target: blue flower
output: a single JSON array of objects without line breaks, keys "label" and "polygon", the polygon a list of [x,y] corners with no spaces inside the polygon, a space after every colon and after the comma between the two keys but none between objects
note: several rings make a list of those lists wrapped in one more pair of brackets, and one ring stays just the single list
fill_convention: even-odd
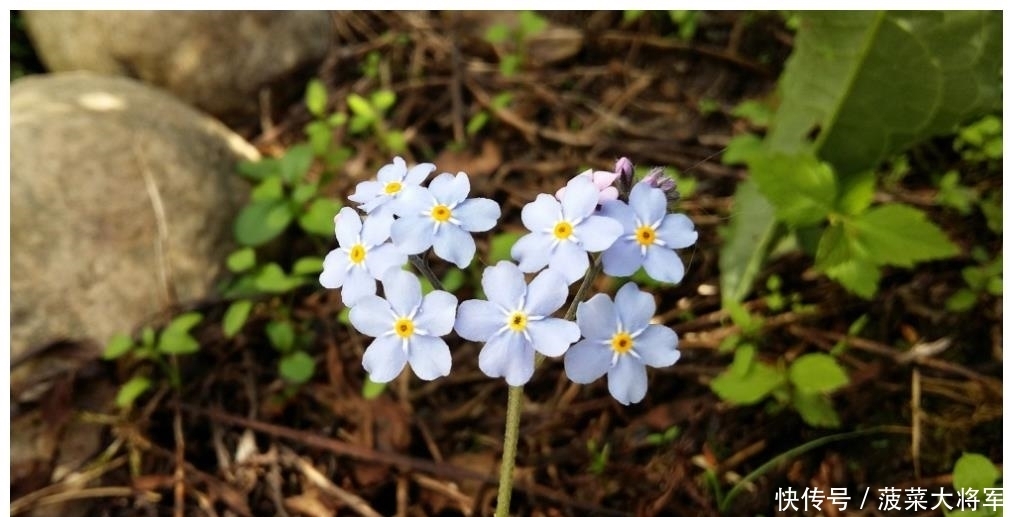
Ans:
[{"label": "blue flower", "polygon": [[483,274],[482,285],[489,300],[467,300],[461,304],[455,329],[460,336],[469,340],[485,343],[479,355],[479,368],[490,377],[503,377],[510,386],[524,385],[534,372],[535,351],[550,357],[559,357],[581,335],[575,323],[550,316],[564,304],[568,295],[568,287],[563,278],[552,270],[542,271],[527,285],[520,269],[512,262],[502,261],[495,266],[487,268]]},{"label": "blue flower", "polygon": [[392,242],[402,251],[408,254],[418,254],[432,246],[436,255],[462,268],[468,267],[476,251],[475,243],[469,232],[487,231],[494,226],[502,211],[496,202],[484,198],[466,199],[471,187],[467,174],[460,172],[455,176],[446,172],[434,178],[427,189],[417,187],[405,191],[393,207],[398,218],[391,227]]},{"label": "blue flower", "polygon": [[672,366],[679,358],[677,334],[668,327],[649,323],[656,308],[653,296],[639,290],[634,283],[626,283],[616,294],[615,303],[606,295],[600,293],[578,306],[577,323],[584,338],[568,350],[564,358],[566,376],[574,382],[584,384],[592,382],[607,373],[609,393],[619,402],[625,405],[642,401],[647,391],[646,366],[657,367]]},{"label": "blue flower", "polygon": [[357,212],[349,207],[344,207],[335,218],[336,227],[335,232],[340,247],[328,253],[324,260],[324,268],[319,277],[320,284],[327,288],[342,288],[342,302],[347,306],[353,306],[365,296],[376,294],[376,281],[390,268],[403,266],[407,261],[407,256],[396,249],[388,240],[391,219],[382,217],[367,217],[364,224]]},{"label": "blue flower", "polygon": [[513,246],[511,253],[522,272],[537,272],[546,266],[562,275],[568,283],[573,283],[585,273],[589,265],[587,253],[601,251],[609,247],[622,232],[622,226],[613,219],[593,214],[599,199],[599,190],[588,176],[576,176],[568,182],[566,194],[561,202],[547,194],[539,194],[535,201],[524,206],[522,210],[522,222],[531,233],[524,236]]},{"label": "blue flower", "polygon": [[683,214],[667,214],[667,201],[665,192],[641,181],[633,187],[628,205],[619,201],[607,202],[600,213],[621,222],[623,230],[622,235],[602,255],[604,273],[615,277],[630,276],[642,265],[650,277],[661,282],[677,283],[681,281],[685,272],[683,263],[674,250],[690,246],[696,242],[697,236],[693,222]]},{"label": "blue flower", "polygon": [[377,180],[365,181],[358,184],[353,195],[349,196],[350,201],[360,203],[359,207],[363,212],[373,215],[376,210],[388,214],[393,214],[391,203],[399,198],[402,192],[413,186],[419,186],[436,167],[434,164],[428,163],[417,164],[410,169],[407,168],[406,163],[401,157],[395,157],[392,163],[385,165],[378,171]]},{"label": "blue flower", "polygon": [[411,273],[398,269],[390,269],[384,274],[382,282],[386,299],[373,295],[367,296],[351,309],[349,317],[352,326],[362,333],[375,338],[365,351],[362,362],[372,381],[380,383],[388,382],[397,377],[407,363],[421,380],[430,380],[446,375],[450,372],[452,360],[448,345],[441,337],[449,333],[453,328],[457,305],[457,299],[449,293],[442,291],[432,291],[423,298],[419,280]]}]

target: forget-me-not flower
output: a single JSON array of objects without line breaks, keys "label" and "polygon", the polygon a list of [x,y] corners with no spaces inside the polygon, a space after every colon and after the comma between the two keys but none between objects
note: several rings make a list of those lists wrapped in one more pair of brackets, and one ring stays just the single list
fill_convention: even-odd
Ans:
[{"label": "forget-me-not flower", "polygon": [[539,194],[535,201],[524,206],[521,213],[523,225],[531,232],[518,240],[511,250],[512,257],[518,261],[520,270],[524,272],[535,272],[547,266],[562,275],[568,283],[573,283],[585,273],[589,265],[588,252],[597,252],[607,249],[622,232],[622,225],[610,218],[594,214],[599,198],[599,190],[587,176],[576,176],[568,182],[566,194],[561,202],[547,194]]},{"label": "forget-me-not flower", "polygon": [[460,268],[466,268],[472,260],[476,249],[475,243],[469,232],[487,231],[494,226],[501,212],[497,202],[483,198],[467,199],[470,189],[469,177],[463,171],[455,175],[445,172],[433,179],[427,189],[418,187],[407,189],[393,207],[398,218],[391,227],[392,242],[402,251],[408,254],[418,254],[432,246],[436,255],[453,263]]},{"label": "forget-me-not flower", "polygon": [[642,265],[650,277],[661,282],[677,283],[682,280],[685,271],[683,263],[674,250],[688,247],[697,241],[697,233],[692,222],[685,214],[667,214],[667,200],[664,191],[644,182],[638,182],[632,189],[628,205],[620,201],[607,202],[600,213],[621,222],[624,232],[602,255],[604,273],[613,276],[630,276]]},{"label": "forget-me-not flower", "polygon": [[376,294],[376,280],[381,278],[384,272],[393,267],[402,267],[407,261],[407,256],[388,241],[391,218],[367,217],[364,224],[357,212],[349,207],[343,207],[335,218],[335,232],[339,247],[326,255],[319,281],[325,288],[341,288],[342,302],[347,306],[352,306],[365,296]]},{"label": "forget-me-not flower", "polygon": [[455,329],[464,339],[485,343],[479,355],[479,368],[490,377],[503,377],[510,386],[524,385],[532,376],[535,365],[535,351],[550,357],[557,357],[563,354],[571,344],[580,337],[579,327],[573,322],[550,316],[564,304],[568,295],[568,288],[564,278],[551,269],[543,271],[527,285],[522,271],[513,262],[501,261],[495,266],[487,268],[483,274],[482,285],[488,300],[468,300],[461,303]]},{"label": "forget-me-not flower", "polygon": [[[599,205],[608,201],[618,199],[619,193],[617,188],[613,184],[620,175],[619,173],[604,171],[593,171],[589,169],[577,175],[591,178],[592,182],[599,191]],[[560,200],[564,198],[567,188],[565,185],[556,192],[555,197]]]},{"label": "forget-me-not flower", "polygon": [[365,181],[358,184],[353,195],[349,196],[350,201],[360,203],[359,208],[369,215],[389,215],[393,214],[391,203],[398,199],[404,191],[411,187],[418,187],[430,173],[436,169],[436,165],[429,163],[421,163],[409,168],[401,157],[395,157],[392,163],[384,165],[378,172],[376,180]]},{"label": "forget-me-not flower", "polygon": [[450,372],[452,360],[448,345],[441,337],[449,333],[453,328],[458,301],[452,294],[438,290],[430,292],[423,299],[419,279],[407,271],[395,268],[387,271],[381,279],[386,299],[373,295],[367,296],[351,309],[349,317],[353,327],[364,334],[375,338],[365,351],[362,362],[372,381],[380,383],[388,382],[397,377],[407,362],[418,377],[423,380],[430,380],[446,375]]},{"label": "forget-me-not flower", "polygon": [[667,326],[649,323],[657,307],[651,294],[640,291],[633,282],[626,284],[617,292],[614,303],[607,295],[599,293],[577,307],[577,323],[584,338],[568,350],[564,358],[566,376],[574,382],[583,384],[592,382],[607,373],[609,393],[619,402],[625,405],[642,401],[647,391],[646,366],[665,367],[674,364],[680,357],[677,334]]}]

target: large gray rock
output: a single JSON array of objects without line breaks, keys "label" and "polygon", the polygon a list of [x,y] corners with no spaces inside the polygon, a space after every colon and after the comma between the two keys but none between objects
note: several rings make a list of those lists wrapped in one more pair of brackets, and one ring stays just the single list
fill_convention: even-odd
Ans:
[{"label": "large gray rock", "polygon": [[256,158],[257,150],[215,120],[159,90],[128,79],[78,73],[23,77],[11,84],[11,313],[12,357],[16,359],[27,349],[65,338],[103,344],[115,333],[127,332],[168,308],[173,295],[181,302],[206,297],[232,243],[231,222],[247,195],[246,184],[233,173],[238,158]]},{"label": "large gray rock", "polygon": [[30,37],[41,60],[52,71],[84,70],[131,77],[167,89],[182,99],[218,116],[227,118],[257,111],[259,90],[285,78],[305,66],[318,63],[325,56],[333,35],[333,24],[328,13],[319,11],[277,12],[27,11],[24,15]]}]

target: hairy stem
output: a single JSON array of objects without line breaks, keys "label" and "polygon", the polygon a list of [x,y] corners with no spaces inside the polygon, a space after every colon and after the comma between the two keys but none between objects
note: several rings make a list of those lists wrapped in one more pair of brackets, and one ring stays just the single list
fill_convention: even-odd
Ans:
[{"label": "hairy stem", "polygon": [[428,280],[435,290],[444,290],[442,283],[440,280],[430,268],[423,255],[419,254],[420,255],[410,255],[409,257],[410,261],[415,268],[417,270]]}]

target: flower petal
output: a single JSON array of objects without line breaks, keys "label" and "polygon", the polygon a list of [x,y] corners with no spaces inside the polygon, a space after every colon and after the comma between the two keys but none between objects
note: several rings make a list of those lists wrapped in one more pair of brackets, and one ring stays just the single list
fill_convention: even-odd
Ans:
[{"label": "flower petal", "polygon": [[522,348],[523,340],[521,335],[511,331],[507,331],[492,336],[481,349],[478,361],[479,367],[487,376],[495,378],[505,376],[509,368],[511,354],[515,353]]},{"label": "flower petal", "polygon": [[657,246],[649,246],[644,262],[644,269],[650,277],[661,282],[676,283],[680,282],[684,276],[685,271],[684,266],[680,258],[675,251]]},{"label": "flower petal", "polygon": [[623,232],[623,227],[619,222],[609,217],[597,216],[590,216],[575,227],[574,230],[576,236],[584,250],[591,252],[598,252],[606,249],[614,243],[620,236]]},{"label": "flower petal", "polygon": [[419,311],[414,320],[416,328],[424,329],[428,334],[435,336],[443,336],[449,333],[453,328],[458,306],[458,301],[456,297],[448,292],[436,290],[431,292],[424,297]]},{"label": "flower petal", "polygon": [[357,203],[363,203],[381,194],[382,188],[380,182],[371,180],[361,182],[357,185],[353,194],[347,197],[349,200]]},{"label": "flower petal", "polygon": [[433,249],[437,256],[455,264],[458,268],[465,269],[471,262],[477,249],[473,238],[469,233],[457,226],[449,223],[445,223],[439,226],[436,234],[433,238]]},{"label": "flower petal", "polygon": [[383,184],[393,181],[402,181],[404,178],[407,171],[406,161],[400,157],[394,157],[392,163],[382,166],[377,173],[378,180]]},{"label": "flower petal", "polygon": [[392,267],[401,268],[407,263],[407,256],[390,243],[386,243],[367,251],[366,264],[370,273],[374,278],[378,279],[382,278],[384,273]]},{"label": "flower petal", "polygon": [[364,268],[358,267],[352,267],[347,274],[341,292],[343,304],[349,307],[356,305],[359,301],[365,297],[376,293],[376,281]]},{"label": "flower petal", "polygon": [[481,300],[466,300],[460,304],[454,328],[459,336],[470,341],[483,342],[488,340],[505,325],[505,316],[500,308],[492,302]]},{"label": "flower petal", "polygon": [[544,233],[530,233],[521,237],[514,245],[511,250],[511,256],[518,264],[520,271],[531,273],[541,270],[549,263],[552,249],[553,238]]},{"label": "flower petal", "polygon": [[647,388],[647,379],[646,370],[643,364],[628,354],[624,354],[619,357],[617,364],[608,371],[608,385],[610,394],[619,402],[624,405],[640,402],[646,394]]},{"label": "flower petal", "polygon": [[498,204],[494,200],[483,198],[475,198],[466,200],[455,208],[453,210],[453,217],[460,221],[461,228],[470,232],[480,232],[487,231],[494,227],[501,214],[501,210]]},{"label": "flower petal", "polygon": [[349,320],[355,329],[365,335],[373,337],[379,337],[392,330],[394,322],[389,303],[376,295],[370,295],[362,298],[351,310],[349,314]]},{"label": "flower petal", "polygon": [[400,218],[394,221],[391,227],[391,238],[393,243],[402,252],[409,255],[417,254],[426,250],[432,245],[434,234],[434,223],[432,219],[417,215],[413,216],[409,215]]},{"label": "flower petal", "polygon": [[563,241],[557,245],[549,260],[549,268],[560,273],[566,280],[570,284],[574,283],[584,275],[589,266],[589,261],[587,253],[577,245],[569,241]]},{"label": "flower petal", "polygon": [[664,219],[662,223],[657,230],[657,237],[663,241],[666,247],[674,249],[680,249],[688,247],[696,243],[698,235],[694,228],[694,224],[690,218],[683,214],[668,214]]},{"label": "flower petal", "polygon": [[343,207],[335,218],[335,233],[340,247],[348,249],[355,245],[359,241],[359,237],[362,229],[362,221],[357,211],[350,207]]},{"label": "flower petal", "polygon": [[667,209],[667,201],[663,191],[648,184],[642,182],[638,182],[631,191],[629,204],[642,224],[652,224],[661,220],[665,216]]},{"label": "flower petal", "polygon": [[416,217],[423,214],[428,214],[431,209],[436,203],[436,201],[429,189],[419,186],[406,186],[398,194],[396,201],[392,203],[392,208],[395,214],[401,217]]},{"label": "flower petal", "polygon": [[630,234],[635,230],[636,224],[634,211],[624,202],[616,200],[604,203],[599,213],[600,215],[614,219],[622,225],[624,234]]},{"label": "flower petal", "polygon": [[580,331],[578,326],[573,322],[558,318],[547,318],[542,320],[529,321],[526,331],[530,333],[532,347],[541,354],[550,357],[558,357],[567,351],[572,343],[580,339]]},{"label": "flower petal", "polygon": [[323,270],[319,276],[319,282],[323,287],[332,289],[341,287],[347,273],[348,255],[344,250],[338,249],[329,252],[325,257],[323,265]]},{"label": "flower petal", "polygon": [[602,255],[603,270],[607,275],[615,277],[623,277],[630,276],[638,270],[641,266],[644,258],[638,245],[622,236],[609,248]]},{"label": "flower petal", "polygon": [[411,273],[400,269],[390,269],[382,276],[382,282],[384,289],[384,294],[391,307],[398,316],[406,316],[416,310],[422,303],[421,286],[417,277]]},{"label": "flower petal", "polygon": [[[509,351],[508,362],[504,378],[507,384],[511,386],[522,386],[530,380],[534,372],[535,353],[533,348],[527,340],[521,339],[519,344],[513,345],[517,349]],[[515,334],[511,332],[507,334]]]},{"label": "flower petal", "polygon": [[602,344],[588,339],[584,339],[579,341],[568,350],[564,357],[564,367],[567,378],[576,383],[585,384],[595,381],[607,372],[611,364],[612,349]]},{"label": "flower petal", "polygon": [[550,315],[561,307],[565,303],[569,293],[569,287],[564,277],[552,269],[542,271],[531,281],[527,288],[524,309],[529,315],[544,316]]},{"label": "flower petal", "polygon": [[562,217],[561,205],[558,201],[548,194],[539,194],[533,202],[529,202],[523,207],[521,216],[523,224],[529,231],[536,232],[541,232],[552,229],[556,223],[560,221]]},{"label": "flower petal", "polygon": [[426,381],[448,375],[451,369],[452,360],[449,348],[445,341],[439,337],[414,335],[410,340],[408,347],[408,361],[414,373],[421,379]]},{"label": "flower petal", "polygon": [[677,347],[679,338],[673,329],[662,325],[650,324],[635,340],[634,350],[646,365],[657,368],[671,366],[678,360],[681,354]]},{"label": "flower petal", "polygon": [[430,173],[437,169],[433,163],[420,163],[410,168],[404,175],[404,183],[411,185],[420,185]]},{"label": "flower petal", "polygon": [[562,200],[562,212],[564,217],[569,220],[574,220],[583,218],[589,215],[594,211],[598,204],[598,200],[599,190],[594,185],[589,175],[578,175],[571,179],[567,184],[567,188]]},{"label": "flower petal", "polygon": [[583,337],[598,341],[609,340],[617,329],[618,318],[614,304],[608,296],[602,293],[598,293],[586,301],[579,303],[577,310],[577,323]]},{"label": "flower petal", "polygon": [[633,333],[646,328],[656,309],[654,298],[651,294],[641,291],[633,281],[622,286],[615,295],[614,306],[624,330]]},{"label": "flower petal", "polygon": [[394,336],[377,337],[366,350],[363,356],[362,365],[369,374],[370,379],[374,382],[383,383],[389,382],[396,378],[403,369],[408,359],[402,348],[400,339]]},{"label": "flower petal", "polygon": [[362,242],[369,246],[377,246],[387,241],[390,236],[390,228],[393,222],[393,218],[384,214],[379,215],[370,215],[362,224]]},{"label": "flower petal", "polygon": [[[430,183],[429,188],[440,202],[449,206],[455,206],[466,199],[470,191],[470,180],[465,172],[460,172],[455,175],[448,173],[441,174]],[[447,178],[437,185],[437,180],[443,177]]]}]

